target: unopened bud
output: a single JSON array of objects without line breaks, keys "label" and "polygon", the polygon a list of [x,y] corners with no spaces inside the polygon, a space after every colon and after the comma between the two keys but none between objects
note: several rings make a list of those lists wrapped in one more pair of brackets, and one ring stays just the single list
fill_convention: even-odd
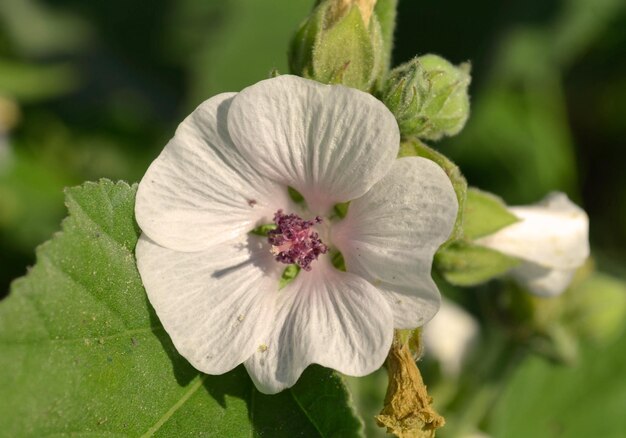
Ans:
[{"label": "unopened bud", "polygon": [[357,6],[364,22],[366,26],[369,25],[370,19],[372,16],[376,0],[337,0],[330,2],[330,11],[331,15],[328,19],[332,22],[336,22],[344,16],[353,6]]},{"label": "unopened bud", "polygon": [[383,39],[379,22],[373,11],[375,0],[324,0],[319,3],[308,18],[300,27],[292,39],[289,54],[290,69],[292,73],[324,83],[341,84],[367,91],[371,91],[375,84],[382,77],[385,57]]},{"label": "unopened bud", "polygon": [[444,136],[451,136],[457,134],[463,127],[469,115],[469,101],[468,88],[470,83],[469,64],[465,63],[457,67],[437,55],[428,54],[414,59],[392,70],[389,75],[383,89],[382,100],[395,115],[402,133],[405,137],[414,136],[422,139],[437,140]]}]

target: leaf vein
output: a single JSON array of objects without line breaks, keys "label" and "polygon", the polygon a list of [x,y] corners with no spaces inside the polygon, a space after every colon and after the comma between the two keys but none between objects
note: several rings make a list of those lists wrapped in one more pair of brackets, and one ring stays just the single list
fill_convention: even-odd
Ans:
[{"label": "leaf vein", "polygon": [[37,345],[47,343],[59,343],[66,342],[68,343],[87,340],[92,341],[109,340],[124,336],[136,334],[151,333],[157,334],[166,330],[161,326],[155,326],[144,328],[127,330],[110,335],[102,336],[86,336],[75,338],[50,338],[34,340],[20,340],[8,342],[7,340],[0,339],[0,345],[8,346],[13,345]]},{"label": "leaf vein", "polygon": [[293,389],[290,389],[289,392],[291,396],[296,403],[298,405],[309,421],[314,427],[317,432],[318,432],[319,436],[323,438],[325,436],[320,429],[318,425],[309,414],[308,412],[300,402],[298,398],[296,396],[293,391]]},{"label": "leaf vein", "polygon": [[[109,231],[104,228],[102,224],[98,223],[76,199],[72,197],[76,210],[70,209],[70,218],[72,217],[76,218],[76,213],[81,216],[85,219],[101,232],[101,236],[105,237],[114,244],[122,249],[124,252],[132,254],[132,251],[121,241],[119,241],[112,236]],[[109,205],[111,206],[110,210],[109,217],[113,216],[112,204],[109,197],[105,196],[107,200]],[[68,231],[65,228],[64,231]]]},{"label": "leaf vein", "polygon": [[54,269],[58,273],[65,277],[86,294],[94,298],[98,302],[105,306],[111,313],[117,317],[122,326],[126,329],[128,329],[126,322],[119,311],[101,297],[96,294],[92,293],[87,285],[69,272],[65,271],[62,267],[58,265],[55,258],[50,257],[46,254],[44,257],[47,262],[50,269]]},{"label": "leaf vein", "polygon": [[192,385],[189,389],[158,421],[141,436],[141,438],[144,438],[152,436],[175,414],[177,410],[181,408],[188,399],[201,387],[205,380],[207,376],[206,374],[202,374],[199,378],[197,382]]}]

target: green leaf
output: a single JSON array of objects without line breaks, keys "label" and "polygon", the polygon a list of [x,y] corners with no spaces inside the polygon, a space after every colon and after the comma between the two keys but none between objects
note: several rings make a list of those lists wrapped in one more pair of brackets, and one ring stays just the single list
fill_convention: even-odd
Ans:
[{"label": "green leaf", "polygon": [[420,156],[431,160],[438,164],[445,172],[451,181],[458,201],[459,208],[454,228],[449,240],[452,241],[463,237],[463,218],[464,206],[466,201],[467,183],[465,178],[456,164],[442,154],[431,148],[419,140],[415,139],[409,139],[401,143],[398,158],[409,156]]},{"label": "green leaf", "polygon": [[464,235],[470,239],[474,239],[491,234],[501,229],[518,221],[519,219],[507,210],[505,203],[498,197],[490,193],[474,188],[468,188],[463,221]]},{"label": "green leaf", "polygon": [[472,286],[480,284],[501,276],[520,263],[520,260],[503,254],[491,249],[475,245],[462,241],[456,241],[443,247],[436,253],[434,261],[435,267],[449,283],[459,286]]},{"label": "green leaf", "polygon": [[148,302],[135,265],[134,249],[139,233],[133,214],[136,186],[102,181],[66,190],[66,200],[70,215],[63,223],[63,231],[38,249],[36,264],[26,276],[14,282],[10,294],[0,305],[0,424],[2,436],[210,436],[219,437],[262,436],[275,437],[308,436],[360,436],[361,424],[352,409],[347,391],[340,377],[330,370],[317,366],[309,367],[294,387],[273,397],[257,392],[242,366],[221,376],[209,376],[200,373],[178,354]]},{"label": "green leaf", "polygon": [[533,355],[517,369],[511,381],[507,383],[504,394],[498,401],[490,416],[491,420],[487,431],[490,436],[513,438],[542,437],[549,438],[556,437],[578,438],[599,437],[614,438],[623,437],[626,429],[626,418],[624,411],[626,400],[626,336],[622,336],[618,342],[601,349],[590,345],[582,346],[579,363],[573,366],[558,365]]}]

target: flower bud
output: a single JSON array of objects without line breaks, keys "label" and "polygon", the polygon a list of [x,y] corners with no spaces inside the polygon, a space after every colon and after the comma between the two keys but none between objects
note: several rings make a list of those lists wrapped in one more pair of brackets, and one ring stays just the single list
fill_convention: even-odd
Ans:
[{"label": "flower bud", "polygon": [[492,233],[475,240],[477,244],[525,261],[511,272],[512,276],[525,288],[533,294],[544,297],[554,297],[564,292],[572,281],[575,271],[584,264],[589,255],[589,219],[585,211],[572,202],[564,193],[553,192],[536,204],[506,208],[510,213],[519,220]]},{"label": "flower bud", "polygon": [[469,63],[465,63],[457,67],[437,55],[428,54],[414,59],[399,66],[390,72],[383,89],[382,100],[396,117],[403,136],[416,136],[422,139],[436,140],[442,137],[455,135],[462,129],[469,115],[469,102],[468,87],[470,82]]},{"label": "flower bud", "polygon": [[300,27],[292,39],[289,52],[289,61],[291,73],[324,83],[341,84],[366,91],[371,91],[383,74],[385,59],[383,37],[378,19],[373,12],[375,0],[324,0],[319,3],[308,18]]}]

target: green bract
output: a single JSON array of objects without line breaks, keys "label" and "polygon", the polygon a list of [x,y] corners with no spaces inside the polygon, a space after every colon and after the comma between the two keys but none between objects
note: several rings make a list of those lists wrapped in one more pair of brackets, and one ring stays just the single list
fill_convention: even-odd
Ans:
[{"label": "green bract", "polygon": [[286,437],[301,434],[305,436],[360,436],[361,426],[350,405],[349,396],[340,377],[331,371],[318,366],[309,367],[295,386],[275,396],[258,393],[242,366],[221,376],[209,376],[200,373],[178,354],[149,304],[135,265],[134,249],[139,233],[133,215],[136,187],[103,180],[67,190],[66,197],[70,215],[63,223],[63,231],[38,249],[36,264],[27,275],[14,283],[10,295],[0,305],[0,391],[4,402],[0,404],[0,435],[13,437],[68,436],[259,436]]},{"label": "green bract", "polygon": [[462,129],[469,115],[469,101],[468,88],[470,81],[469,64],[465,63],[457,67],[437,55],[428,54],[414,59],[393,69],[389,74],[383,88],[382,100],[395,115],[402,133],[404,137],[415,136],[422,139],[436,140],[442,137],[455,135]]},{"label": "green bract", "polygon": [[472,286],[480,284],[503,275],[520,263],[519,259],[505,255],[489,248],[482,247],[463,241],[456,241],[441,248],[437,253],[435,257],[435,265],[439,271],[449,283],[460,286]]},{"label": "green bract", "polygon": [[464,235],[470,239],[476,239],[494,233],[499,230],[520,220],[508,210],[505,203],[498,197],[490,193],[474,188],[467,189],[467,195],[464,213],[463,224]]},{"label": "green bract", "polygon": [[366,16],[362,13],[356,1],[350,2],[341,2],[333,0],[327,0],[319,3],[297,31],[291,42],[289,53],[290,72],[303,77],[331,84],[341,84],[369,92],[383,75],[389,57],[385,53],[385,44],[377,16],[371,11]]},{"label": "green bract", "polygon": [[452,284],[460,286],[474,286],[502,276],[521,263],[520,259],[507,255],[495,250],[475,244],[472,240],[495,232],[519,220],[508,211],[503,201],[495,195],[473,188],[469,188],[463,192],[464,196],[463,211],[459,216],[457,223],[460,228],[454,235],[457,240],[452,241],[442,247],[438,252],[435,258],[435,266],[445,279]]}]

